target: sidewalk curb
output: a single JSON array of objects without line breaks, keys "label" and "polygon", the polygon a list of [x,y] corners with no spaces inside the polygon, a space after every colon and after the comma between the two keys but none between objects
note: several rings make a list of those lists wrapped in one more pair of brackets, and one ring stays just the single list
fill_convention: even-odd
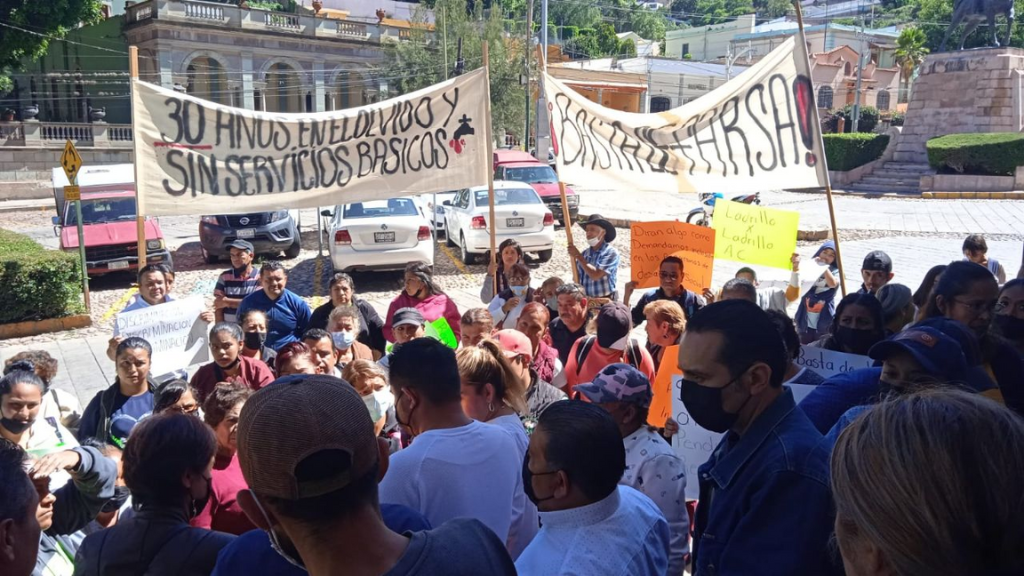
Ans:
[{"label": "sidewalk curb", "polygon": [[[827,229],[821,229],[817,230],[798,230],[797,237],[797,241],[822,241],[831,238],[831,230]],[[629,228],[634,220],[621,218],[603,217],[617,228]],[[589,219],[592,215],[580,213],[579,217],[581,221]]]},{"label": "sidewalk curb", "polygon": [[1024,200],[1024,192],[1020,191],[1000,192],[938,192],[933,191],[921,193],[923,198],[934,199],[963,199],[967,200],[972,199],[1001,200]]},{"label": "sidewalk curb", "polygon": [[[0,213],[28,212],[39,211],[45,212],[49,211],[53,211],[54,207],[52,202],[40,205],[9,205],[5,202],[0,202]],[[20,202],[18,201],[9,201],[12,202]]]}]

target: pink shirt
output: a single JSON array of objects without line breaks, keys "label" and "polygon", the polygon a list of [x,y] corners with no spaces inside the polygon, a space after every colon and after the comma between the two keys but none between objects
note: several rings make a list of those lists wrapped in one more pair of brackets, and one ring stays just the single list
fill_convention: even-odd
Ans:
[{"label": "pink shirt", "polygon": [[461,340],[460,314],[455,303],[444,294],[431,295],[421,300],[411,297],[404,291],[390,303],[383,329],[384,336],[390,343],[395,341],[391,325],[395,313],[398,309],[409,307],[417,309],[424,317],[427,322],[432,322],[442,317],[446,319],[456,338]]},{"label": "pink shirt", "polygon": [[218,457],[215,461],[211,476],[210,499],[205,508],[189,523],[193,526],[238,535],[256,528],[243,511],[237,501],[238,491],[248,489],[236,454],[229,460]]}]

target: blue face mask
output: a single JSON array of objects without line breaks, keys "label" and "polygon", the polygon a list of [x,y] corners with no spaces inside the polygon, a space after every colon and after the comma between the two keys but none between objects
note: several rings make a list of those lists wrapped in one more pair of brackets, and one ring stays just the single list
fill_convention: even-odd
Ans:
[{"label": "blue face mask", "polygon": [[557,297],[550,297],[546,299],[546,304],[549,309],[557,311],[558,307],[558,302]]},{"label": "blue face mask", "polygon": [[351,347],[351,346],[355,340],[355,336],[353,332],[349,331],[343,331],[339,332],[332,332],[331,335],[334,346],[340,350],[346,350]]},{"label": "blue face mask", "polygon": [[514,295],[518,298],[522,298],[526,293],[529,287],[527,286],[510,286],[510,289]]}]

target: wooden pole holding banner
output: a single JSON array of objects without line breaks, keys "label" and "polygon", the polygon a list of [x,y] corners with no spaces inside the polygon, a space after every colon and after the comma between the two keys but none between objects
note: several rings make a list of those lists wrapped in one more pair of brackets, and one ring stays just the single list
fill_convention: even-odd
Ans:
[{"label": "wooden pole holding banner", "polygon": [[[839,269],[839,279],[841,291],[844,298],[847,294],[846,283],[840,248],[840,239],[837,226],[830,180],[828,176],[827,163],[824,153],[824,145],[822,139],[817,106],[812,104],[815,122],[818,127],[818,137],[822,152],[819,162],[825,177],[825,189],[836,256],[836,262]],[[798,0],[793,2],[798,25],[798,40],[801,44],[802,53],[806,54],[807,43],[804,32],[801,4]],[[804,70],[808,78],[811,78],[809,61],[804,57]]]},{"label": "wooden pole holding banner", "polygon": [[[483,65],[486,72],[485,94],[488,114],[484,121],[484,127],[486,139],[487,163],[493,162],[493,139],[491,117],[490,81],[489,68],[489,53],[487,40],[482,42],[482,50]],[[487,169],[488,194],[489,202],[489,213],[488,226],[490,233],[490,249],[489,256],[495,263],[497,258],[496,249],[496,230],[494,176],[492,169]],[[497,275],[497,267],[492,277],[492,285],[495,297],[498,289]]]},{"label": "wooden pole holding banner", "polygon": [[[558,182],[563,219],[567,240],[568,246],[573,247],[574,243],[572,232],[572,223],[567,203],[566,187],[559,177]],[[536,48],[541,78],[546,71],[546,59],[539,44]],[[579,273],[575,262],[572,262],[571,267],[574,283],[579,284]],[[540,135],[537,133],[537,142],[540,142]],[[538,148],[537,155],[542,154]],[[546,101],[546,95],[541,95],[543,96]],[[543,83],[538,84],[543,86]]]},{"label": "wooden pole holding banner", "polygon": [[[146,264],[147,255],[145,225],[145,217],[142,212],[140,198],[142,191],[138,176],[138,171],[139,159],[137,156],[134,163],[135,169],[135,187],[137,219],[137,262],[138,270],[141,270]],[[129,56],[130,80],[137,80],[139,76],[138,49],[136,46],[129,46]],[[135,115],[133,106],[132,122],[133,126],[132,133],[137,134],[134,124]],[[130,91],[134,92],[134,86]]]}]

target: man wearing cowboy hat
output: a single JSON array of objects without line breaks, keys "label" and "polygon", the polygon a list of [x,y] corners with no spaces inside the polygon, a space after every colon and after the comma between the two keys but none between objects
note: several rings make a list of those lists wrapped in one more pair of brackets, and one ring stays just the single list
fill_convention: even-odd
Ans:
[{"label": "man wearing cowboy hat", "polygon": [[586,236],[589,247],[581,253],[575,246],[570,245],[568,249],[570,257],[575,261],[581,285],[588,298],[607,298],[611,300],[617,300],[616,280],[620,257],[618,251],[609,244],[616,238],[616,231],[613,225],[599,214],[592,214],[589,219],[580,225],[586,230]]}]

